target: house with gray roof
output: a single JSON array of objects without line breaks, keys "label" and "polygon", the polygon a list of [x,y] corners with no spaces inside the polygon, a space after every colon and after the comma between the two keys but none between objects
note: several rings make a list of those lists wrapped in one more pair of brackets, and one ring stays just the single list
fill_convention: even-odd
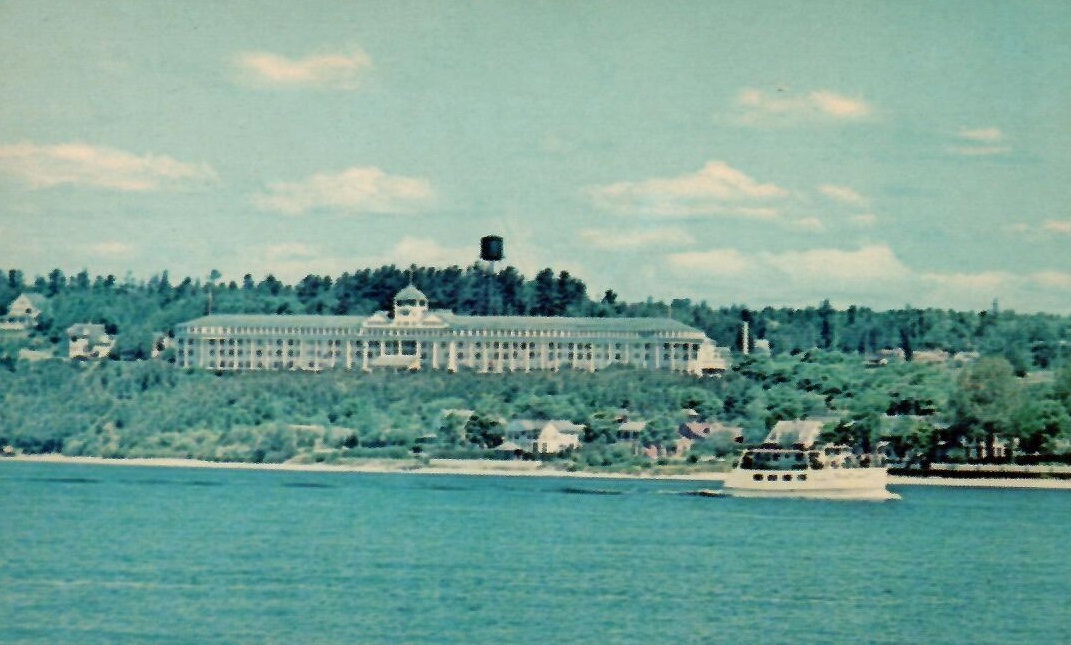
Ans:
[{"label": "house with gray roof", "polygon": [[114,348],[115,340],[107,333],[103,324],[91,323],[77,323],[70,326],[66,331],[68,339],[68,359],[106,358]]},{"label": "house with gray roof", "polygon": [[35,326],[40,315],[48,309],[48,298],[42,294],[28,292],[19,295],[8,305],[7,314],[0,319],[0,330],[7,331],[24,331]]},{"label": "house with gray roof", "polygon": [[497,373],[544,370],[597,370],[619,365],[700,375],[724,371],[728,366],[728,355],[700,330],[669,318],[623,318],[456,315],[451,310],[430,309],[427,297],[411,284],[395,295],[392,312],[380,311],[370,316],[210,315],[179,324],[175,330],[176,363],[180,366],[219,370],[308,370],[341,369],[369,371],[379,369],[470,371]]},{"label": "house with gray roof", "polygon": [[786,448],[798,446],[809,448],[816,442],[822,430],[824,424],[823,420],[781,420],[776,423],[764,440],[763,444],[774,444]]}]

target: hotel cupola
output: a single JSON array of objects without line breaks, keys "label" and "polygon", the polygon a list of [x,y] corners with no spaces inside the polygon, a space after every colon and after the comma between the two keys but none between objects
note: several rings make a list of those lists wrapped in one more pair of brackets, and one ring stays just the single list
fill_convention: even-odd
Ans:
[{"label": "hotel cupola", "polygon": [[401,325],[419,325],[424,319],[428,311],[428,298],[418,289],[414,285],[410,284],[395,295],[393,302],[394,323]]}]

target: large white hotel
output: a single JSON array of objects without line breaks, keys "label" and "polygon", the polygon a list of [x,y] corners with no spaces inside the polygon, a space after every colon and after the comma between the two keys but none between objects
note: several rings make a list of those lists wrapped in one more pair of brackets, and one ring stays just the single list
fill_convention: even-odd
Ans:
[{"label": "large white hotel", "polygon": [[513,316],[461,316],[446,310],[430,310],[426,296],[413,286],[408,286],[394,297],[393,315],[380,311],[371,316],[211,315],[176,325],[176,363],[180,366],[225,371],[271,370],[371,370],[380,368],[494,372],[573,369],[594,371],[617,364],[700,375],[722,371],[728,366],[728,351],[718,347],[701,331],[669,318],[601,318]]}]

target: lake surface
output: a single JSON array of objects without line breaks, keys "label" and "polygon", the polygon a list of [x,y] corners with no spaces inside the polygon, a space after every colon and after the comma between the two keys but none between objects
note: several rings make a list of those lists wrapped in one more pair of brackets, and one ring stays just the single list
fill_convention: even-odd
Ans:
[{"label": "lake surface", "polygon": [[903,500],[883,503],[707,498],[678,494],[701,485],[683,482],[286,472],[19,463],[0,462],[0,642],[94,643],[155,642],[627,643],[829,643],[1071,643],[1071,491],[899,487]]}]

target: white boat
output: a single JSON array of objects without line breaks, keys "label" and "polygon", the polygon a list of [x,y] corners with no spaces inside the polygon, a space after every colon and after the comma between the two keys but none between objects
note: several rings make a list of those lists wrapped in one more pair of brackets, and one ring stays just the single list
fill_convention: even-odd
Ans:
[{"label": "white boat", "polygon": [[887,490],[887,470],[878,455],[856,455],[847,446],[814,444],[821,426],[818,422],[797,422],[779,422],[761,447],[746,449],[724,483],[723,490],[725,494],[736,497],[800,497],[825,499],[878,500],[900,499],[898,495]]}]

